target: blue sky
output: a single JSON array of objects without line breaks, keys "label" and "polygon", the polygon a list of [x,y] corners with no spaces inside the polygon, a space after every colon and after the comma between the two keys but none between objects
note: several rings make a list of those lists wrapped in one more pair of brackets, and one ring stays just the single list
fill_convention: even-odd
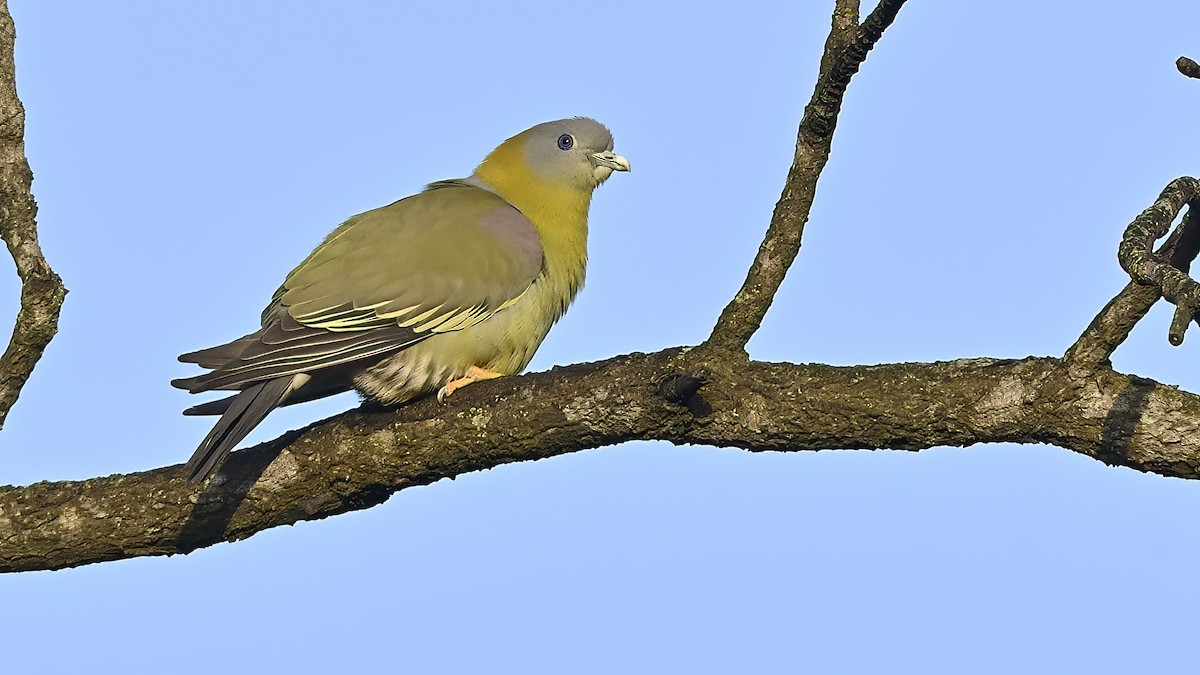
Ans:
[{"label": "blue sky", "polygon": [[[185,461],[211,421],[178,414],[194,400],[167,383],[190,372],[175,355],[246,333],[284,274],[346,216],[393,201],[436,179],[465,175],[497,142],[541,120],[585,114],[606,122],[635,171],[607,182],[594,200],[588,286],[536,356],[533,369],[701,341],[743,278],[782,186],[802,108],[810,93],[832,2],[764,3],[738,9],[675,3],[414,3],[212,2],[12,3],[18,30],[18,84],[28,112],[28,145],[45,251],[71,290],[59,333],[0,435],[0,482],[18,484],[142,470]],[[6,670],[20,672],[400,670],[461,673],[990,672],[1191,672],[1200,595],[1191,579],[1199,554],[1200,484],[1113,468],[1054,447],[1000,445],[905,452],[746,453],[739,450],[634,443],[504,467],[399,493],[383,506],[178,556],[0,577]],[[1200,5],[1190,0],[971,3],[912,0],[852,84],[799,259],[750,350],[756,359],[847,364],[1060,354],[1125,280],[1114,259],[1121,230],[1174,176],[1197,173],[1199,84],[1173,70],[1179,54],[1200,58]],[[1200,392],[1200,336],[1172,349],[1165,339],[1170,312],[1157,307],[1113,358],[1118,368]],[[256,442],[356,405],[349,395],[277,412],[249,439]],[[17,284],[0,277],[0,317],[15,314]],[[663,267],[692,269],[686,283],[664,283]]]}]

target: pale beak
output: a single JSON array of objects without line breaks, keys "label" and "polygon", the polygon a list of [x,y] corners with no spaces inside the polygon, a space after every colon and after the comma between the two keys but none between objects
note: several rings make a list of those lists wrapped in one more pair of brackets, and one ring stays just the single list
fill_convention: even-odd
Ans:
[{"label": "pale beak", "polygon": [[598,167],[606,167],[614,171],[619,171],[630,172],[630,165],[627,159],[620,155],[609,151],[591,154],[590,158],[592,165]]}]

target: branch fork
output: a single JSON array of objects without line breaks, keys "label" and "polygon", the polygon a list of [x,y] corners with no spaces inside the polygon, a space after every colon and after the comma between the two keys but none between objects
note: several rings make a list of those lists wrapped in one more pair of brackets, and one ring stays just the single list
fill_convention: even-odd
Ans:
[{"label": "branch fork", "polygon": [[[1133,328],[1162,296],[1177,306],[1168,334],[1169,343],[1177,346],[1182,343],[1186,329],[1200,307],[1200,287],[1188,274],[1192,262],[1200,250],[1200,215],[1196,208],[1200,203],[1200,180],[1183,176],[1168,184],[1156,201],[1135,218],[1126,229],[1118,248],[1118,262],[1132,280],[1101,311],[1064,355],[1064,359],[1078,375],[1109,365],[1110,356],[1127,338]],[[1179,225],[1171,232],[1171,225],[1186,205],[1189,209]],[[1170,236],[1157,250],[1153,250],[1154,243],[1170,232]]]},{"label": "branch fork", "polygon": [[[1196,230],[1194,215],[1200,205],[1200,181],[1190,177],[1181,177],[1171,182],[1162,192],[1157,201],[1140,214],[1126,229],[1118,251],[1118,261],[1134,282],[1155,287],[1164,298],[1176,306],[1168,337],[1170,344],[1177,346],[1182,344],[1186,329],[1200,309],[1200,285],[1187,274],[1195,254],[1195,241],[1200,235]],[[1171,246],[1157,252],[1152,249],[1154,242],[1167,234],[1173,222],[1185,205],[1189,210],[1177,229],[1179,234]],[[1191,256],[1184,259],[1171,260],[1182,242]]]}]

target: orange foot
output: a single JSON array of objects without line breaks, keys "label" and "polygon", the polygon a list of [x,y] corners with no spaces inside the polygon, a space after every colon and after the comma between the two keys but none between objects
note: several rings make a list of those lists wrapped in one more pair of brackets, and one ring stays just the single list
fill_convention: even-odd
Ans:
[{"label": "orange foot", "polygon": [[474,366],[470,366],[465,373],[463,377],[446,383],[437,393],[437,398],[439,402],[443,401],[455,391],[475,382],[497,378],[503,376],[502,374]]}]

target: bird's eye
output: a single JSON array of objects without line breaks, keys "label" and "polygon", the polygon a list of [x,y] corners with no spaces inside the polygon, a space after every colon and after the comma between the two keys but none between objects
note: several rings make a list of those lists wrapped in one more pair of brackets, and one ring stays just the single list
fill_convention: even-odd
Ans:
[{"label": "bird's eye", "polygon": [[573,147],[575,140],[570,134],[563,134],[557,139],[557,144],[560,149],[564,151],[570,150]]}]

